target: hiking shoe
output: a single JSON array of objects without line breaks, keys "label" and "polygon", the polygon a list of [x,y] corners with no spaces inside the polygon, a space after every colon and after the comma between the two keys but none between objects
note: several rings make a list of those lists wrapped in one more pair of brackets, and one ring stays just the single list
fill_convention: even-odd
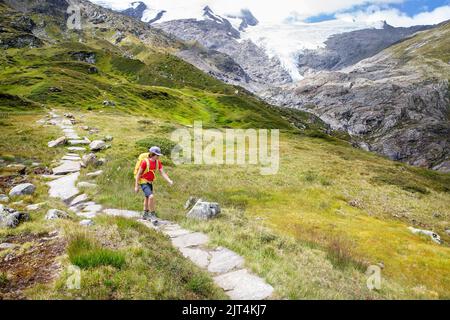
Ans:
[{"label": "hiking shoe", "polygon": [[158,219],[155,213],[150,213],[149,215],[149,219],[152,223],[152,224],[156,226],[158,223]]},{"label": "hiking shoe", "polygon": [[144,212],[142,219],[145,220],[151,221],[152,217],[151,219],[151,214],[148,212]]}]

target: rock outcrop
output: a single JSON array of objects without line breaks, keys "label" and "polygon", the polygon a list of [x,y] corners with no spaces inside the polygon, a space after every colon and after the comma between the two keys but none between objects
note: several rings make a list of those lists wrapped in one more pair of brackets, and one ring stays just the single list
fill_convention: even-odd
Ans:
[{"label": "rock outcrop", "polygon": [[[450,172],[450,147],[449,92],[450,64],[441,59],[439,46],[450,36],[450,22],[438,28],[422,32],[414,37],[340,72],[323,72],[310,76],[294,85],[271,89],[260,94],[270,103],[309,111],[319,117],[334,129],[349,132],[355,145],[386,156],[393,160],[398,160],[417,166],[436,169],[445,172]],[[425,61],[424,54],[429,57]]]}]

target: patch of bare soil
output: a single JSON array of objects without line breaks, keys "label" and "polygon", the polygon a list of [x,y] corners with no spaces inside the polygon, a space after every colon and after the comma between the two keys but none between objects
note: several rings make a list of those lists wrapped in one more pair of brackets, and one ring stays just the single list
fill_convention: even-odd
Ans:
[{"label": "patch of bare soil", "polygon": [[[0,274],[7,274],[7,280],[0,283],[0,300],[5,299],[26,299],[23,291],[36,285],[50,282],[58,276],[61,267],[56,259],[65,253],[66,241],[55,232],[48,234],[30,234],[8,237],[2,242],[9,243],[16,245],[0,260]],[[0,248],[0,255],[2,251]]]},{"label": "patch of bare soil", "polygon": [[16,175],[3,175],[5,176],[0,176],[0,189],[2,192],[6,192],[6,191],[14,186],[19,184],[28,182],[27,178],[26,176]]}]

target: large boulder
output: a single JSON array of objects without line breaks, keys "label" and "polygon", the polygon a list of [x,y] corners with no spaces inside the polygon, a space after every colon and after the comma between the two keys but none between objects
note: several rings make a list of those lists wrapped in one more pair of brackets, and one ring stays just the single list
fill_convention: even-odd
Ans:
[{"label": "large boulder", "polygon": [[64,219],[68,218],[70,216],[65,212],[60,210],[54,209],[50,209],[47,213],[45,217],[46,220]]},{"label": "large boulder", "polygon": [[24,212],[20,212],[10,208],[7,208],[2,205],[0,205],[0,227],[12,228],[16,228],[21,222],[29,220],[29,214]]},{"label": "large boulder", "polygon": [[105,148],[106,148],[106,143],[102,140],[95,140],[90,143],[89,147],[91,151],[99,151]]},{"label": "large boulder", "polygon": [[417,229],[413,227],[409,227],[408,229],[414,234],[419,235],[424,235],[430,237],[430,239],[434,242],[438,244],[442,244],[442,241],[440,236],[436,233],[432,231],[428,230],[421,229]]},{"label": "large boulder", "polygon": [[55,140],[48,142],[48,147],[52,148],[57,146],[64,145],[67,141],[66,137],[64,136],[61,137]]},{"label": "large boulder", "polygon": [[187,214],[187,217],[190,218],[204,220],[208,220],[216,217],[221,211],[220,207],[218,203],[207,202],[202,200],[203,199],[199,199],[192,208]]},{"label": "large boulder", "polygon": [[90,165],[96,165],[97,161],[97,158],[95,154],[93,153],[88,153],[90,154],[83,155],[82,160],[82,166],[84,167],[88,167]]},{"label": "large boulder", "polygon": [[33,184],[29,183],[22,183],[24,184],[20,184],[12,188],[9,193],[9,196],[16,196],[33,194],[36,188]]}]

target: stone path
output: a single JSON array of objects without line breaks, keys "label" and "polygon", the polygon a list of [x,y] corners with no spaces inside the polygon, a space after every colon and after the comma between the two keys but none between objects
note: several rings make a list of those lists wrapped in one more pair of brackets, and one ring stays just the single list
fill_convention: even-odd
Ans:
[{"label": "stone path", "polygon": [[[51,119],[48,123],[59,126],[69,141],[68,152],[61,160],[57,167],[53,168],[53,175],[44,176],[52,181],[47,182],[50,197],[59,198],[68,206],[70,211],[85,219],[91,219],[100,214],[137,219],[146,226],[161,232],[170,238],[172,243],[181,253],[185,257],[201,268],[210,272],[216,284],[223,289],[230,298],[236,300],[259,300],[271,298],[274,289],[261,278],[253,274],[248,270],[244,268],[245,259],[227,248],[219,247],[211,249],[206,246],[210,238],[205,234],[184,229],[179,225],[170,221],[160,220],[158,226],[154,226],[151,222],[140,219],[141,213],[134,211],[109,208],[104,208],[100,205],[90,200],[88,195],[81,193],[78,187],[96,187],[96,185],[83,182],[77,182],[81,168],[81,156],[74,152],[84,153],[87,148],[78,146],[91,143],[86,137],[82,139],[78,136],[71,121],[52,111],[50,115]],[[94,178],[103,172],[100,170],[87,175]],[[91,224],[90,220],[83,220],[82,224],[87,226]]]}]

